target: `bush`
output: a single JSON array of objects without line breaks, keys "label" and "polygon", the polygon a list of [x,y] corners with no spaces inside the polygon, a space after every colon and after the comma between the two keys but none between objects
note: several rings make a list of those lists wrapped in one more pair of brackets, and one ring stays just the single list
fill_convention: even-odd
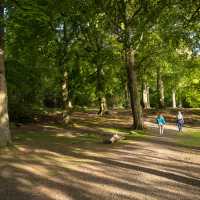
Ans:
[{"label": "bush", "polygon": [[39,109],[34,109],[32,105],[16,104],[9,104],[8,108],[10,121],[12,122],[23,123],[29,123],[34,121],[34,119],[39,113],[40,112]]}]

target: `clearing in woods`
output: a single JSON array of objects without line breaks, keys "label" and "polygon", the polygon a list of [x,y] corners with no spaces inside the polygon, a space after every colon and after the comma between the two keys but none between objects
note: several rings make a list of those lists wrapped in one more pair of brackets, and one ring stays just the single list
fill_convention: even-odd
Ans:
[{"label": "clearing in woods", "polygon": [[[194,114],[192,117],[197,123],[184,128],[184,134],[178,134],[174,123],[167,124],[164,136],[159,136],[157,128],[154,123],[155,116],[153,113],[145,118],[146,131],[132,131],[130,127],[132,123],[130,113],[126,111],[114,111],[111,116],[97,117],[94,111],[87,112],[75,112],[73,115],[73,122],[69,127],[65,127],[54,122],[49,119],[36,124],[23,125],[19,127],[13,127],[12,132],[14,139],[14,146],[0,151],[0,199],[5,200],[113,200],[149,200],[153,199],[166,200],[196,200],[200,199],[200,137],[199,116]],[[102,143],[102,139],[114,133],[124,135],[125,139],[118,143],[110,145]],[[173,115],[166,114],[168,121],[174,122]],[[190,122],[192,116],[186,115],[186,121]]]}]

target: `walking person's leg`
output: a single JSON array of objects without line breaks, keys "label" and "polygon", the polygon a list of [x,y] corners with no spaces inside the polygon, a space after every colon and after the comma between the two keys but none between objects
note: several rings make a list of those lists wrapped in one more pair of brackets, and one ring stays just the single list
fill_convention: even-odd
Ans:
[{"label": "walking person's leg", "polygon": [[179,133],[180,131],[180,124],[178,119],[176,123],[178,131]]},{"label": "walking person's leg", "polygon": [[164,132],[164,125],[160,126],[162,127],[162,136]]},{"label": "walking person's leg", "polygon": [[181,123],[178,123],[178,128],[180,133],[182,128],[181,125],[182,127]]},{"label": "walking person's leg", "polygon": [[180,132],[182,132],[183,126],[182,122],[180,125]]},{"label": "walking person's leg", "polygon": [[163,126],[159,125],[159,130],[160,136],[162,133],[162,127]]},{"label": "walking person's leg", "polygon": [[176,123],[177,127],[179,133],[180,131],[180,124],[177,120],[177,125]]}]

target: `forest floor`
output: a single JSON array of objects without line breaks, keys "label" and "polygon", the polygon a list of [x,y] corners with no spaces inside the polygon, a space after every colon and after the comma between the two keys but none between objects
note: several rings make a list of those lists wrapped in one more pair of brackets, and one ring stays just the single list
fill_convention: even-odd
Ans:
[{"label": "forest floor", "polygon": [[[98,117],[93,110],[86,112],[75,112],[72,117],[72,123],[66,127],[56,122],[50,118],[37,123],[12,127],[12,131],[14,146],[0,150],[0,200],[153,200],[200,200],[200,115],[197,113],[189,114],[185,113],[186,122],[186,126],[183,133],[178,133],[174,122],[174,115],[171,113],[165,113],[168,122],[164,135],[160,136],[157,128],[154,123],[155,119],[155,113],[151,112],[145,115],[145,131],[132,131],[131,128],[132,121],[130,112],[121,110],[113,111],[112,115],[102,117]],[[124,136],[124,140],[112,145],[103,144],[102,140],[113,133],[117,133]]]}]

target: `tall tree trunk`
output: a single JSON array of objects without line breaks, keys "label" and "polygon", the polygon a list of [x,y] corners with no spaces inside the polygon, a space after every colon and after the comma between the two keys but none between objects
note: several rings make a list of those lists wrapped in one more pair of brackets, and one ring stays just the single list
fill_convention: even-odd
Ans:
[{"label": "tall tree trunk", "polygon": [[63,56],[60,57],[59,63],[61,70],[61,75],[63,76],[62,81],[62,89],[63,107],[64,108],[63,115],[63,120],[65,124],[68,124],[70,122],[70,118],[72,107],[72,105],[69,96],[69,81],[68,72],[66,67],[66,63],[68,59],[68,54],[67,50],[68,46],[68,40],[72,38],[68,38],[67,33],[67,24],[66,20],[64,20],[63,27],[63,41],[62,48],[60,48],[61,52],[59,53]]},{"label": "tall tree trunk", "polygon": [[68,124],[70,120],[70,116],[72,105],[70,100],[69,99],[69,84],[68,73],[66,69],[65,69],[63,73],[62,87],[62,91],[63,105],[64,110],[63,113],[63,121],[66,123],[64,124]]},{"label": "tall tree trunk", "polygon": [[157,88],[158,104],[159,108],[164,108],[165,104],[164,103],[164,86],[161,74],[160,66],[159,68],[158,66],[157,71]]},{"label": "tall tree trunk", "polygon": [[180,108],[184,107],[182,105],[182,99],[180,97],[179,102],[179,108]]},{"label": "tall tree trunk", "polygon": [[129,108],[130,104],[129,106],[129,93],[128,88],[128,84],[126,81],[124,88],[124,98],[125,98],[124,102],[124,106],[125,108]]},{"label": "tall tree trunk", "polygon": [[176,90],[174,88],[172,91],[172,100],[173,108],[176,108]]},{"label": "tall tree trunk", "polygon": [[143,85],[143,104],[145,109],[150,108],[150,102],[149,91],[149,87],[145,82]]},{"label": "tall tree trunk", "polygon": [[137,72],[136,73],[135,59],[134,55],[135,53],[133,49],[131,48],[127,48],[125,49],[126,61],[126,66],[128,78],[128,83],[130,98],[131,105],[133,118],[134,122],[134,129],[143,129],[143,115],[142,108],[140,102],[140,97],[138,89]]},{"label": "tall tree trunk", "polygon": [[106,112],[108,111],[107,102],[105,97],[101,97],[99,100],[99,107],[100,105],[98,114],[101,116]]},{"label": "tall tree trunk", "polygon": [[150,99],[149,86],[147,86],[147,108],[151,108],[150,103]]},{"label": "tall tree trunk", "polygon": [[178,91],[178,107],[181,108],[183,107],[182,102],[182,90],[180,88]]},{"label": "tall tree trunk", "polygon": [[148,91],[147,87],[148,87],[146,83],[143,83],[143,104],[145,109],[149,108],[148,107]]},{"label": "tall tree trunk", "polygon": [[[4,57],[3,42],[3,36],[4,34],[3,29],[1,26],[0,33],[0,146],[5,146],[10,143],[11,143],[11,138],[9,126],[9,121],[7,105],[7,91],[5,75]],[[4,9],[3,5],[3,1],[1,1],[0,8],[0,16],[3,17]]]},{"label": "tall tree trunk", "polygon": [[96,91],[99,102],[99,108],[98,115],[102,116],[104,113],[108,111],[107,103],[104,92],[104,87],[103,83],[104,85],[102,78],[103,74],[102,76],[103,72],[102,74],[102,66],[97,63],[96,62],[97,74]]}]

